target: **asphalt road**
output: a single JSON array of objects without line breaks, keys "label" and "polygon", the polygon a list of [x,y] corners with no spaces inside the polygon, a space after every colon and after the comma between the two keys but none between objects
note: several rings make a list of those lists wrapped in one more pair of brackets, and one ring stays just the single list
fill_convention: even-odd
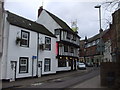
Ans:
[{"label": "asphalt road", "polygon": [[74,74],[70,76],[59,78],[51,80],[46,81],[44,82],[40,82],[34,83],[23,88],[62,88],[63,90],[63,88],[67,89],[72,87],[83,82],[96,76],[99,75],[99,69],[96,69],[92,71],[91,72],[82,74],[80,73]]}]

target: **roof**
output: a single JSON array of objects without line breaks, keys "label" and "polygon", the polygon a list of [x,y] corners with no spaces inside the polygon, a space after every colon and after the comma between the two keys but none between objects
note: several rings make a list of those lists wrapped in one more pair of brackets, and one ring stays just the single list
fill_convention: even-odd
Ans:
[{"label": "roof", "polygon": [[65,22],[53,14],[46,10],[45,10],[57,23],[61,26],[63,30],[67,31],[76,35],[80,38],[81,37],[77,35]]},{"label": "roof", "polygon": [[10,24],[21,27],[27,29],[31,30],[32,31],[33,31],[46,35],[53,37],[55,37],[55,35],[54,35],[47,29],[42,25],[32,21],[24,18],[20,16],[14,14],[8,11],[7,10],[8,15],[7,19]]},{"label": "roof", "polygon": [[[100,33],[88,39],[88,42],[91,42],[100,38]],[[101,32],[102,37],[108,30],[103,30],[105,31]]]}]

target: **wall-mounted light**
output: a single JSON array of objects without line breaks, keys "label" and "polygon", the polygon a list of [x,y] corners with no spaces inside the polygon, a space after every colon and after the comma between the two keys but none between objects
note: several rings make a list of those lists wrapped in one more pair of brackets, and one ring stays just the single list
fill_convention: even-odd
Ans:
[{"label": "wall-mounted light", "polygon": [[66,60],[68,60],[68,57],[66,57]]},{"label": "wall-mounted light", "polygon": [[62,59],[62,57],[59,58]]}]

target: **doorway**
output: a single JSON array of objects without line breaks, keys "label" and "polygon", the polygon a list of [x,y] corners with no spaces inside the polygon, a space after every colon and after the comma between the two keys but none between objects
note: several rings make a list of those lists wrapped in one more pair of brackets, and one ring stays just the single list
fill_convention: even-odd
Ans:
[{"label": "doorway", "polygon": [[38,61],[38,77],[41,77],[42,73],[42,61]]},{"label": "doorway", "polygon": [[16,77],[16,71],[17,65],[17,61],[11,61],[11,75],[10,82],[13,81],[15,81]]}]

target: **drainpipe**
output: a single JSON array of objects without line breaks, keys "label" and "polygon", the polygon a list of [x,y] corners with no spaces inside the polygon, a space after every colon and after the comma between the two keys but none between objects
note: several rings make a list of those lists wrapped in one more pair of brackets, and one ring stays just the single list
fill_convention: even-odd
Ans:
[{"label": "drainpipe", "polygon": [[37,63],[36,74],[37,78],[38,76],[38,62],[39,50],[39,33],[37,33]]},{"label": "drainpipe", "polygon": [[34,60],[32,56],[32,58],[32,78],[33,76],[33,70]]}]

